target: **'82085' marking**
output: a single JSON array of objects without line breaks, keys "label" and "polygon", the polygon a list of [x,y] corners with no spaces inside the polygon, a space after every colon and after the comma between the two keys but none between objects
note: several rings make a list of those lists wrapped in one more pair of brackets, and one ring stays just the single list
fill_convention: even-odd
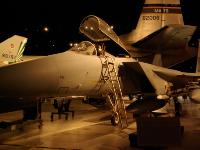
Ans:
[{"label": "'82085' marking", "polygon": [[160,16],[143,16],[143,18],[141,19],[146,20],[160,20]]}]

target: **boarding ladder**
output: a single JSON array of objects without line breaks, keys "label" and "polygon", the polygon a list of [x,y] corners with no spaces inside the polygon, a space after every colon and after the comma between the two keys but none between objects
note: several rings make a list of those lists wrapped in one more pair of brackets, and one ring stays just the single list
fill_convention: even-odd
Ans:
[{"label": "boarding ladder", "polygon": [[115,64],[113,58],[109,56],[103,55],[101,60],[102,60],[102,78],[106,84],[107,82],[110,90],[107,94],[107,97],[109,101],[112,106],[114,114],[113,118],[118,120],[117,121],[121,126],[121,128],[125,128],[128,126],[127,117],[125,106],[122,94],[122,92],[118,76],[115,66]]}]

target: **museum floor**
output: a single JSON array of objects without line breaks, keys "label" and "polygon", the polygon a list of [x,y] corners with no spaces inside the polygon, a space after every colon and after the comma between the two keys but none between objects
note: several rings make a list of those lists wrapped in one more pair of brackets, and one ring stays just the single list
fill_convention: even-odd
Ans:
[{"label": "museum floor", "polygon": [[[70,115],[67,121],[64,116],[60,119],[56,116],[54,117],[54,121],[51,121],[50,116],[50,112],[54,110],[53,106],[49,104],[44,104],[42,115],[43,125],[41,129],[38,128],[38,123],[25,124],[22,129],[11,129],[11,131],[1,132],[0,137],[0,150],[67,150],[130,150],[139,149],[141,148],[130,147],[129,137],[128,134],[136,131],[136,124],[134,120],[129,116],[129,128],[121,130],[117,127],[110,124],[110,120],[108,120],[110,114],[108,110],[100,109],[87,104],[82,104],[82,102],[78,100],[72,101],[71,109],[75,110],[75,116],[73,120]],[[184,127],[184,133],[181,145],[172,147],[164,148],[167,150],[178,150],[187,149],[193,150],[200,149],[200,106],[196,104],[186,103],[183,104],[183,109],[184,117],[181,117],[181,123]],[[15,119],[21,115],[20,112],[16,112],[0,115],[0,119]]]}]

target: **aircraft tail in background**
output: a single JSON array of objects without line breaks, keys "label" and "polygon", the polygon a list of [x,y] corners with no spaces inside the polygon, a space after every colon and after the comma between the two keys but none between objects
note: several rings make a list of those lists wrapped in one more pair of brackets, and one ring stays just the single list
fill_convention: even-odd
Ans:
[{"label": "aircraft tail in background", "polygon": [[182,13],[180,4],[180,0],[145,0],[142,11],[137,24],[136,29],[132,30],[130,33],[120,36],[120,37],[124,42],[128,44],[132,44],[146,37],[152,33],[158,30],[167,25],[171,24],[175,24],[184,25]]},{"label": "aircraft tail in background", "polygon": [[13,63],[19,61],[23,54],[25,47],[25,46],[27,42],[27,38],[21,36],[15,35],[11,37],[1,43],[0,44],[0,61],[6,63]]}]

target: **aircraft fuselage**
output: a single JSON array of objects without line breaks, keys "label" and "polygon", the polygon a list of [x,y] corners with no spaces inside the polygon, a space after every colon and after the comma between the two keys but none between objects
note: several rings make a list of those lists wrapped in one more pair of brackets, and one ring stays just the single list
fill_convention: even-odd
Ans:
[{"label": "aircraft fuselage", "polygon": [[78,95],[85,95],[95,90],[96,83],[100,80],[102,64],[98,56],[90,56],[77,53],[73,51],[68,51],[66,52],[57,54],[39,59],[34,60],[32,61],[24,62],[0,68],[0,97],[14,96],[13,97],[20,96],[18,97],[25,96],[55,96]]}]

